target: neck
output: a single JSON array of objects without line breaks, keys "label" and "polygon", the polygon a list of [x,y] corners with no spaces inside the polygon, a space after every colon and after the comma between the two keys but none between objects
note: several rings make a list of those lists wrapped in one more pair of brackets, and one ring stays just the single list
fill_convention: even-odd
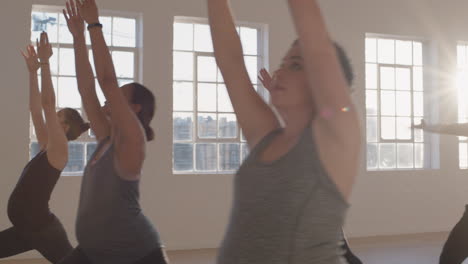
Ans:
[{"label": "neck", "polygon": [[306,127],[310,124],[314,115],[312,109],[308,106],[297,106],[299,107],[277,108],[278,112],[282,119],[284,123],[283,131],[286,136],[290,136],[294,137],[302,133]]}]

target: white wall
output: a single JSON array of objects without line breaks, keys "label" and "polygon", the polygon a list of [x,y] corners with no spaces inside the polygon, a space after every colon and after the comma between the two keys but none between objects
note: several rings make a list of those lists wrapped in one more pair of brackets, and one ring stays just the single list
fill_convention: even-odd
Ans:
[{"label": "white wall", "polygon": [[[172,106],[171,76],[172,24],[174,16],[206,17],[205,0],[134,1],[114,0],[97,0],[102,9],[142,12],[144,19],[144,83],[155,92],[159,103],[157,115],[153,124],[156,129],[156,141],[150,144],[142,187],[142,202],[145,212],[157,226],[167,247],[173,249],[213,248],[218,245],[223,234],[229,212],[232,176],[211,175],[207,176],[176,176],[171,174]],[[363,170],[356,185],[349,214],[347,228],[348,236],[365,236],[442,231],[447,231],[458,219],[468,198],[468,173],[457,170],[456,138],[441,137],[441,170],[406,172],[367,173]],[[439,60],[429,68],[447,71],[452,63],[457,40],[468,40],[468,17],[465,12],[468,8],[468,2],[459,0],[352,0],[322,0],[321,4],[333,37],[344,45],[353,61],[357,77],[355,99],[364,117],[364,37],[366,32],[421,37],[432,42],[439,53]],[[7,200],[28,158],[28,103],[27,72],[18,50],[28,43],[30,27],[30,10],[32,4],[44,4],[63,5],[64,1],[50,0],[3,0],[0,12],[0,31],[3,35],[0,49],[2,90],[0,120],[4,141],[0,151],[3,163],[0,183],[0,228],[10,227],[6,212]],[[270,25],[270,61],[273,69],[279,62],[281,57],[294,38],[294,32],[286,5],[284,0],[235,0],[232,4],[238,19],[244,21],[266,23]],[[81,179],[77,177],[63,177],[55,190],[51,203],[54,212],[61,218],[74,242],[74,223]],[[440,121],[455,121],[453,98],[447,95],[448,86],[443,78],[440,82],[426,83],[436,91],[430,98],[441,101]]]}]

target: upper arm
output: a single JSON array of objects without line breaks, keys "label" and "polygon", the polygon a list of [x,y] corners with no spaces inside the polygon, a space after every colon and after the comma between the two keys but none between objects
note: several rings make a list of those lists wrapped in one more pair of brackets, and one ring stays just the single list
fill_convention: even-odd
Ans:
[{"label": "upper arm", "polygon": [[39,110],[35,111],[31,110],[31,117],[33,124],[35,133],[40,149],[43,150],[47,147],[48,137],[47,128],[44,121],[42,113],[42,108]]},{"label": "upper arm", "polygon": [[68,141],[65,134],[63,129],[59,121],[55,110],[55,106],[45,106],[44,111],[46,119],[46,125],[48,133],[48,137],[47,152],[48,159],[52,166],[59,170],[63,170],[63,169],[68,161]]},{"label": "upper arm", "polygon": [[280,126],[279,122],[272,110],[254,89],[246,70],[245,65],[242,63],[237,64],[233,63],[233,67],[229,67],[225,69],[221,69],[231,101],[240,125],[249,145],[252,149],[266,134]]}]

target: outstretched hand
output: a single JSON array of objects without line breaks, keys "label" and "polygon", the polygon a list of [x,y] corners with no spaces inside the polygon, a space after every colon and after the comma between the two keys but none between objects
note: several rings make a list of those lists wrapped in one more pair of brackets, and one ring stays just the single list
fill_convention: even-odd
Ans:
[{"label": "outstretched hand", "polygon": [[413,123],[412,128],[417,129],[425,129],[426,125],[424,119],[421,119],[421,124],[417,125],[414,125]]},{"label": "outstretched hand", "polygon": [[51,44],[49,43],[48,36],[46,32],[42,32],[40,37],[40,41],[38,40],[36,40],[37,48],[38,51],[37,52],[39,60],[41,63],[45,63],[49,61],[49,59],[53,54]]},{"label": "outstretched hand", "polygon": [[38,71],[37,70],[40,68],[40,64],[38,58],[38,57],[34,48],[33,45],[29,45],[26,47],[26,51],[21,50],[21,53],[24,58],[28,68],[29,72],[33,73]]},{"label": "outstretched hand", "polygon": [[260,71],[260,75],[258,77],[261,82],[266,89],[269,90],[270,90],[272,79],[269,73],[268,72],[265,68],[262,68]]},{"label": "outstretched hand", "polygon": [[75,38],[80,36],[84,36],[85,27],[84,25],[84,21],[77,6],[78,5],[80,0],[77,0],[76,4],[74,0],[70,0],[66,2],[66,9],[63,9],[63,13],[67,23],[68,28],[70,32],[73,36]]},{"label": "outstretched hand", "polygon": [[97,6],[95,0],[78,0],[76,5],[81,16],[84,20],[86,23],[90,24],[99,23],[99,15]]}]

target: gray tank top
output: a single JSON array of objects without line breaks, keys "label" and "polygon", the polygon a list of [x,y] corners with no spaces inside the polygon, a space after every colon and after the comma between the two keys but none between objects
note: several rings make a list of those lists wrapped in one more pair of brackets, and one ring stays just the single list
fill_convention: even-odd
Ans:
[{"label": "gray tank top", "polygon": [[[149,254],[160,245],[159,236],[152,224],[143,214],[139,202],[139,181],[127,181],[120,178],[114,166],[114,148],[112,144],[95,164],[88,164],[85,170],[82,182],[79,206],[76,227],[76,235],[81,249],[93,263],[106,264],[123,264],[133,263]],[[107,140],[103,140],[99,145],[93,156],[103,147]]]},{"label": "gray tank top", "polygon": [[270,143],[282,130],[277,130],[270,133],[254,148],[248,158],[244,161],[235,178],[233,204],[229,225],[217,259],[217,264],[336,264],[345,263],[342,257],[343,253],[339,243],[342,239],[341,231],[348,205],[334,183],[329,177],[322,165],[309,127],[304,132],[299,141],[289,152],[277,160],[267,164],[260,161],[260,155]]}]

